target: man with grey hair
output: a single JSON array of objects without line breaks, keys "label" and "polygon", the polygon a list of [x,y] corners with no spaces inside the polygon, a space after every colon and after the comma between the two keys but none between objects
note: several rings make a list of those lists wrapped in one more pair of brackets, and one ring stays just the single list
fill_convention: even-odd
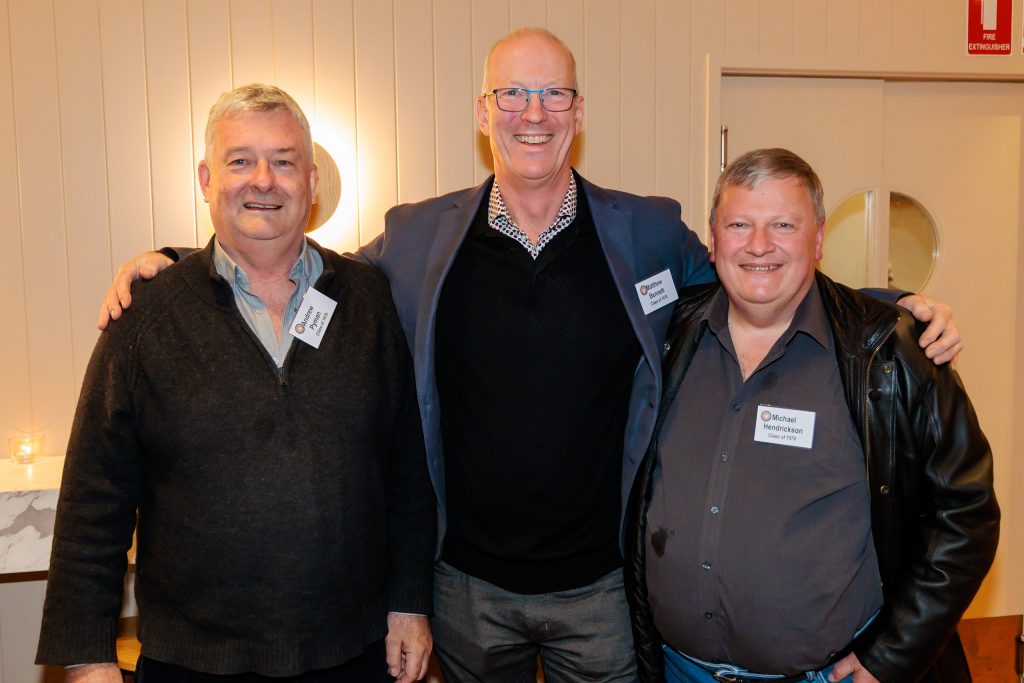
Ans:
[{"label": "man with grey hair", "polygon": [[67,452],[37,662],[68,665],[69,682],[119,683],[114,644],[127,552],[137,528],[137,594],[142,652],[136,676],[147,683],[254,683],[285,678],[303,683],[362,683],[391,680],[409,683],[424,676],[431,644],[429,625],[436,506],[425,464],[410,355],[384,278],[373,269],[323,248],[304,236],[318,181],[307,120],[294,100],[278,88],[256,84],[225,93],[211,110],[198,177],[216,231],[208,246],[137,290],[135,304],[123,321],[100,336],[87,371]]},{"label": "man with grey hair", "polygon": [[[413,355],[428,464],[439,503],[439,540],[433,627],[440,662],[448,683],[533,681],[539,658],[547,683],[635,680],[636,675],[622,575],[620,536],[621,510],[653,428],[661,388],[660,355],[677,287],[714,279],[705,248],[680,219],[680,204],[664,197],[642,197],[594,186],[570,167],[570,153],[585,112],[572,54],[558,38],[542,28],[517,29],[497,42],[488,54],[482,90],[475,103],[478,126],[489,141],[495,175],[479,186],[388,211],[384,233],[356,254],[386,274]],[[124,265],[103,306],[103,324],[130,302],[129,283],[137,273],[149,274],[163,256]],[[960,347],[954,326],[943,333],[949,309],[940,307],[928,340],[940,360]]]},{"label": "man with grey hair", "polygon": [[736,158],[718,180],[711,215],[711,253],[720,282],[681,290],[668,335],[664,391],[655,435],[639,475],[631,513],[627,590],[632,603],[641,680],[645,683],[697,683],[719,681],[969,682],[970,677],[955,628],[990,566],[997,546],[999,512],[992,485],[992,455],[963,386],[951,367],[931,364],[917,345],[915,322],[894,306],[864,296],[818,273],[825,219],[821,182],[806,161],[785,149],[761,149]]}]

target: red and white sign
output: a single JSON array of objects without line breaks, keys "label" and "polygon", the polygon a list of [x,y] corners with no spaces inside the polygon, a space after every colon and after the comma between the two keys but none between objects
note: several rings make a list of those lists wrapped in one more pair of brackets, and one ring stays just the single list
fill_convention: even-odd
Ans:
[{"label": "red and white sign", "polygon": [[967,54],[972,55],[1009,55],[1011,51],[1012,23],[1012,0],[967,0],[968,5],[967,18]]}]

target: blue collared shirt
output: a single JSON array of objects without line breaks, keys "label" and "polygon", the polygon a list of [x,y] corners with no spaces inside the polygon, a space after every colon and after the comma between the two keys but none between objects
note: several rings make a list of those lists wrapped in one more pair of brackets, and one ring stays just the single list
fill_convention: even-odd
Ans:
[{"label": "blue collared shirt", "polygon": [[280,369],[294,339],[288,332],[301,302],[308,289],[318,280],[323,271],[322,256],[305,241],[289,277],[296,287],[286,306],[279,339],[265,304],[260,298],[249,290],[249,278],[243,268],[235,263],[220,245],[218,240],[214,240],[213,259],[217,271],[231,286],[236,304],[242,316]]}]

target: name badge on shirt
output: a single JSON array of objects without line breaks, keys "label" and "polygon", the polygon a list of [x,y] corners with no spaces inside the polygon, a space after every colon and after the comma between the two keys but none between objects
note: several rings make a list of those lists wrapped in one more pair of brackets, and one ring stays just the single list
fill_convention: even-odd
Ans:
[{"label": "name badge on shirt", "polygon": [[635,284],[638,297],[645,314],[648,315],[678,299],[677,291],[670,270],[668,269]]},{"label": "name badge on shirt", "polygon": [[815,412],[781,408],[773,406],[759,405],[755,422],[754,441],[786,446],[805,448],[812,448],[815,419]]},{"label": "name badge on shirt", "polygon": [[337,302],[310,287],[304,296],[289,331],[291,335],[315,348],[319,347],[324,333],[333,315]]}]

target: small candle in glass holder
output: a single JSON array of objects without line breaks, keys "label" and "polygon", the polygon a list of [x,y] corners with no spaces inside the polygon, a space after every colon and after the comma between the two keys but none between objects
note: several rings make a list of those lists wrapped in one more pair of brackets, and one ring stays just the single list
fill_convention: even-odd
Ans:
[{"label": "small candle in glass holder", "polygon": [[39,461],[44,457],[45,435],[38,433],[9,437],[10,457],[16,464],[30,464]]}]

